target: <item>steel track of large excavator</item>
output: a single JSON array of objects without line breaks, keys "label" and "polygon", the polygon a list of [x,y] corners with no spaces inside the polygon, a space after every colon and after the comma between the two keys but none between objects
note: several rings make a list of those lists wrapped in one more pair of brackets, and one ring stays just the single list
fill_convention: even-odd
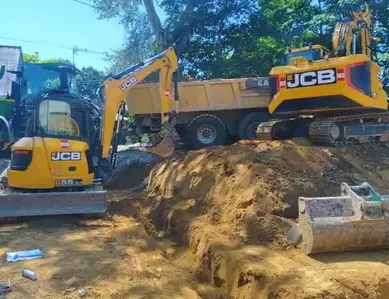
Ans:
[{"label": "steel track of large excavator", "polygon": [[350,113],[339,115],[330,114],[324,115],[317,115],[313,117],[300,117],[292,119],[285,119],[270,121],[262,124],[258,127],[257,134],[257,138],[261,140],[275,140],[290,139],[298,137],[306,137],[313,145],[330,146],[354,146],[360,144],[388,143],[389,139],[389,112],[354,113]]}]

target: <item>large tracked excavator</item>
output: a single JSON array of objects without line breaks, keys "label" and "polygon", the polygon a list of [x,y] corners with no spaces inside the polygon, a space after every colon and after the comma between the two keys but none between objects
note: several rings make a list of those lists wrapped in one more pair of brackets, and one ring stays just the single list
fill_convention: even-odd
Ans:
[{"label": "large tracked excavator", "polygon": [[271,68],[270,81],[271,100],[268,107],[270,114],[276,116],[270,121],[262,123],[257,129],[257,138],[264,140],[291,139],[297,137],[305,137],[314,145],[347,146],[369,142],[374,143],[387,142],[389,138],[389,119],[387,95],[383,89],[379,76],[380,68],[373,60],[372,54],[371,15],[370,11],[367,7],[359,11],[352,11],[349,20],[337,23],[333,35],[333,47],[332,52],[320,45],[314,45],[298,49],[290,49],[285,52],[286,65]]},{"label": "large tracked excavator", "polygon": [[104,105],[101,117],[92,114],[92,110],[82,99],[58,92],[45,94],[37,101],[26,135],[12,146],[10,166],[4,171],[2,181],[5,188],[0,194],[0,217],[70,214],[103,214],[106,210],[106,192],[100,183],[109,176],[115,164],[118,137],[114,130],[118,133],[123,117],[118,116],[119,111],[124,111],[126,98],[131,88],[155,71],[159,71],[160,83],[161,114],[163,125],[159,138],[148,151],[160,157],[167,157],[174,153],[176,134],[174,127],[174,113],[168,111],[170,99],[172,95],[174,74],[177,69],[177,58],[173,47],[157,55],[116,75],[110,75],[104,82],[100,91]]},{"label": "large tracked excavator", "polygon": [[[320,45],[309,46],[301,49],[291,49],[286,52],[286,65],[272,68],[270,75],[271,100],[268,112],[279,117],[257,127],[257,135],[259,139],[271,140],[278,139],[290,139],[298,137],[308,138],[311,144],[329,146],[351,146],[366,143],[379,143],[388,142],[389,134],[389,118],[387,96],[383,89],[379,74],[380,68],[372,59],[371,15],[369,8],[352,12],[349,20],[337,23],[334,31],[332,52]],[[298,221],[287,234],[290,242],[307,254],[364,250],[382,248],[389,248],[389,196],[379,194],[367,183],[354,186],[339,182],[341,186],[340,196],[322,197],[302,197],[298,198],[299,210]]]}]

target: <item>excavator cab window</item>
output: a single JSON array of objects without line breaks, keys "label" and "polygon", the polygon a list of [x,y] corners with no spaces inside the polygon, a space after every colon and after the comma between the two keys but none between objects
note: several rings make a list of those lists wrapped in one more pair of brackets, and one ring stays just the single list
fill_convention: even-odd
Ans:
[{"label": "excavator cab window", "polygon": [[70,65],[59,63],[26,63],[24,67],[23,77],[26,83],[26,101],[33,104],[39,100],[42,94],[55,90],[64,93],[79,94],[76,82],[77,69]]},{"label": "excavator cab window", "polygon": [[317,60],[321,60],[322,58],[322,56],[321,49],[315,48],[303,51],[293,52],[285,54],[285,62],[284,60],[285,65],[289,65],[292,58],[299,57],[304,57],[308,60],[316,61]]},{"label": "excavator cab window", "polygon": [[50,100],[42,100],[39,105],[39,110],[37,114],[37,123],[36,123],[39,135],[56,138],[85,139],[88,137],[86,125],[86,119],[85,112],[79,109],[75,109],[71,104],[65,101],[48,99]]}]

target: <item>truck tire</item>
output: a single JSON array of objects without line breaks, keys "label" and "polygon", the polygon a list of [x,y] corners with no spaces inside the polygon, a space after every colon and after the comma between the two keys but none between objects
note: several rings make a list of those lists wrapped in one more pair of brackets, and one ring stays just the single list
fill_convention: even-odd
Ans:
[{"label": "truck tire", "polygon": [[207,147],[216,146],[222,144],[226,140],[227,134],[227,129],[225,125],[222,120],[218,117],[214,115],[210,114],[202,114],[192,119],[189,123],[187,127],[187,139],[191,146],[192,146],[196,149],[199,149]]},{"label": "truck tire", "polygon": [[240,121],[237,128],[238,137],[242,140],[252,140],[256,138],[256,129],[260,123],[264,122],[270,119],[269,115],[265,113],[258,112],[255,112],[248,114],[240,120]]}]

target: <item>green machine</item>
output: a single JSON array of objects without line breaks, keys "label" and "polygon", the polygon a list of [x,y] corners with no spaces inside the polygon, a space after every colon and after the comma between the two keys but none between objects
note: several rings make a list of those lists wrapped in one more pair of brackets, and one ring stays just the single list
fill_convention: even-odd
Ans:
[{"label": "green machine", "polygon": [[[36,104],[44,95],[54,95],[64,97],[69,97],[73,99],[85,100],[79,95],[76,82],[76,77],[79,72],[72,64],[64,63],[24,63],[21,47],[15,46],[4,46],[0,45],[0,158],[6,158],[10,156],[10,148],[17,140],[25,136],[27,128]],[[91,103],[94,112],[93,117],[99,117],[100,113],[99,108]]]}]

